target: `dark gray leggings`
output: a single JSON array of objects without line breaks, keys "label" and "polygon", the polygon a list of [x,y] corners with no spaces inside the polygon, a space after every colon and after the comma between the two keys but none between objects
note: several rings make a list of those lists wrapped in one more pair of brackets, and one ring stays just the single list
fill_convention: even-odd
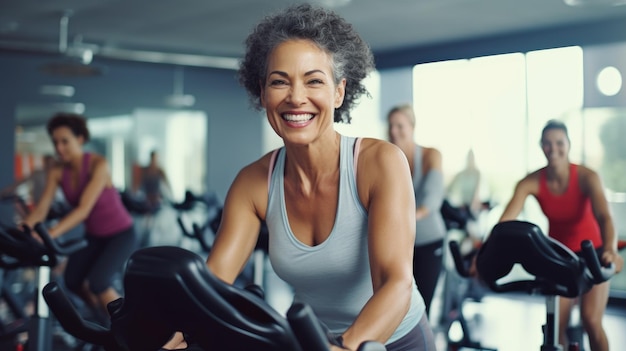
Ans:
[{"label": "dark gray leggings", "polygon": [[416,326],[407,334],[401,338],[387,345],[386,346],[387,351],[436,351],[436,348],[434,340],[434,336],[426,315],[424,315]]},{"label": "dark gray leggings", "polygon": [[436,242],[420,246],[414,247],[413,270],[414,277],[419,291],[423,298],[426,306],[426,314],[429,315],[430,311],[430,306],[433,299],[436,288],[442,268],[442,254],[443,240],[438,240]]},{"label": "dark gray leggings", "polygon": [[84,281],[88,281],[90,291],[94,294],[100,294],[112,286],[113,280],[116,273],[120,272],[127,260],[135,249],[136,240],[135,236],[134,227],[132,227],[112,236],[102,237],[98,237],[87,234],[88,245],[83,249],[69,256],[64,276],[65,284],[70,291],[80,295]]}]

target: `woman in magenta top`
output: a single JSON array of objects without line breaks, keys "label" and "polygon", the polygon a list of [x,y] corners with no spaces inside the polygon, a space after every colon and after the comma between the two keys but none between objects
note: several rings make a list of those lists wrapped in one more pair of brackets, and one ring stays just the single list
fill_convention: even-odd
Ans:
[{"label": "woman in magenta top", "polygon": [[[526,197],[532,195],[537,199],[549,223],[549,235],[562,243],[575,252],[580,253],[582,240],[591,240],[594,246],[601,255],[601,261],[605,264],[612,263],[616,264],[616,273],[622,270],[623,260],[617,253],[617,239],[607,200],[598,174],[587,167],[570,163],[568,156],[570,144],[566,126],[560,122],[552,120],[547,123],[542,132],[541,147],[548,162],[547,166],[529,174],[518,183],[512,197],[499,221],[514,220],[522,210]],[[608,340],[602,325],[602,319],[609,297],[609,283],[606,282],[595,286],[581,297],[581,314],[584,328],[588,335],[592,351],[609,351]],[[565,332],[568,326],[571,309],[576,300],[560,297],[559,337],[561,345],[567,345]]]},{"label": "woman in magenta top", "polygon": [[117,191],[113,185],[106,160],[100,155],[84,152],[83,146],[89,139],[89,132],[84,118],[80,115],[61,113],[49,120],[47,127],[60,162],[48,172],[45,190],[38,204],[25,220],[24,224],[31,226],[45,219],[57,188],[60,186],[72,210],[48,229],[50,234],[55,239],[82,223],[89,243],[87,247],[71,255],[68,260],[65,272],[65,282],[68,289],[80,296],[89,306],[102,308],[106,312],[106,305],[120,296],[112,285],[113,277],[121,268],[136,246],[132,218],[123,205]]}]

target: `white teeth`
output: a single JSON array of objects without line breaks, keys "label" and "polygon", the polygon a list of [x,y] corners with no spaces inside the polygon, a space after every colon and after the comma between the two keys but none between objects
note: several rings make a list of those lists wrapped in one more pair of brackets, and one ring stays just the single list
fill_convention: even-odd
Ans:
[{"label": "white teeth", "polygon": [[295,122],[301,122],[310,120],[315,115],[311,114],[284,114],[283,113],[282,118],[288,121]]}]

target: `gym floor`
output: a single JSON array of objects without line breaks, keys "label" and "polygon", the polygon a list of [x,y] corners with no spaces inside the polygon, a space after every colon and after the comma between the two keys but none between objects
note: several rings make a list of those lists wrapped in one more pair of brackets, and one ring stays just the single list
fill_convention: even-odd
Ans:
[{"label": "gym floor", "polygon": [[[483,347],[493,348],[499,351],[528,351],[539,350],[543,340],[543,336],[541,327],[545,322],[545,299],[540,296],[532,296],[516,294],[501,295],[497,294],[487,294],[480,303],[467,300],[464,304],[464,314],[471,330],[472,338],[476,341],[480,341]],[[603,323],[608,337],[611,350],[626,350],[626,305],[617,306],[612,304],[607,309]],[[444,332],[437,331],[436,336],[439,351],[446,351],[446,340]],[[590,351],[588,344],[583,349]]]}]

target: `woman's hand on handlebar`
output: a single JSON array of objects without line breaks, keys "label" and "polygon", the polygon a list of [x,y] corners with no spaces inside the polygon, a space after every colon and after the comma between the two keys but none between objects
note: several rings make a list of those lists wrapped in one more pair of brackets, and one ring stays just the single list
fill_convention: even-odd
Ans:
[{"label": "woman's hand on handlebar", "polygon": [[163,344],[162,349],[169,350],[181,349],[185,349],[189,346],[188,345],[182,333],[180,332],[176,332],[172,338],[164,345]]},{"label": "woman's hand on handlebar", "polygon": [[613,250],[604,250],[603,255],[602,253],[601,261],[603,265],[608,265],[612,263],[615,265],[615,273],[618,274],[623,268],[624,262],[623,258],[619,255],[619,253]]},{"label": "woman's hand on handlebar", "polygon": [[25,222],[22,222],[18,224],[17,228],[26,235],[30,235],[33,238],[38,242],[42,244],[43,244],[43,240],[33,229],[33,227]]}]

